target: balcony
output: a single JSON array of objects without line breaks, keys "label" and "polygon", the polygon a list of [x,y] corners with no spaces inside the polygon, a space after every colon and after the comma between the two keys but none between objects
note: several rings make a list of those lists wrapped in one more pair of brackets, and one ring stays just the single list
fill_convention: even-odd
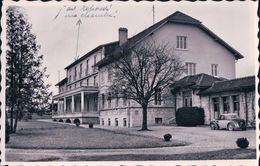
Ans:
[{"label": "balcony", "polygon": [[84,91],[86,93],[98,93],[99,87],[98,89],[98,84],[97,83],[93,84],[79,84],[81,85],[75,88],[72,87],[70,90],[67,86],[67,89],[64,91],[58,94],[53,96],[53,98],[54,100],[64,97],[68,96],[72,94],[79,93],[82,91]]}]

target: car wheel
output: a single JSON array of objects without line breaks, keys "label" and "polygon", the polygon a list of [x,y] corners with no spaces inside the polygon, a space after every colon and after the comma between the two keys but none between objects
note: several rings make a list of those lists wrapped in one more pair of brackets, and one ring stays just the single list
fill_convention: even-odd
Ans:
[{"label": "car wheel", "polygon": [[228,124],[227,128],[229,131],[233,131],[234,129],[234,125],[232,124]]},{"label": "car wheel", "polygon": [[211,123],[210,126],[211,130],[216,130],[218,128],[214,125],[216,124]]}]

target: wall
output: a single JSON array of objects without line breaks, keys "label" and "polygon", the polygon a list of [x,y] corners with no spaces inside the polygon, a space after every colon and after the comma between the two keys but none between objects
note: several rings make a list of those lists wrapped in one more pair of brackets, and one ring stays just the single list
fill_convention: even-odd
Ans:
[{"label": "wall", "polygon": [[[196,73],[205,73],[211,75],[211,64],[218,64],[218,76],[223,77],[229,79],[235,78],[235,58],[229,51],[200,29],[194,26],[185,24],[177,24],[169,23],[154,32],[146,41],[153,40],[159,43],[166,43],[172,50],[173,54],[179,56],[183,62],[189,62],[196,63]],[[176,49],[176,36],[187,36],[187,50]]]},{"label": "wall", "polygon": [[[126,108],[112,109],[100,112],[100,124],[102,124],[102,119],[104,119],[105,124],[103,125],[108,126],[108,118],[110,118],[111,122],[111,126],[115,126],[115,118],[118,118],[119,123],[119,127],[123,127],[123,118],[126,118],[127,120],[127,127],[140,127],[142,124],[142,109],[139,107],[136,107],[132,108]],[[148,109],[147,120],[147,124],[150,125],[155,125],[155,118],[162,118],[162,124],[166,124],[170,123],[168,121],[175,117],[175,111],[170,107],[151,107],[149,108]]]},{"label": "wall", "polygon": [[[220,109],[220,114],[224,113],[223,112],[223,104],[222,97],[228,96],[230,98],[229,100],[230,110],[233,114],[233,103],[232,96],[237,95],[239,95],[240,108],[239,113],[239,117],[245,119],[245,121],[248,116],[248,119],[249,123],[255,121],[255,110],[254,106],[255,102],[255,92],[253,89],[252,91],[242,92],[226,92],[215,94],[213,94],[209,96],[201,96],[201,107],[203,107],[205,111],[205,120],[206,124],[209,124],[209,122],[218,117],[214,117],[214,110],[212,100],[212,98],[217,97],[219,97],[220,105],[219,103]],[[244,97],[247,96],[247,98]],[[247,106],[247,110],[246,108]]]}]

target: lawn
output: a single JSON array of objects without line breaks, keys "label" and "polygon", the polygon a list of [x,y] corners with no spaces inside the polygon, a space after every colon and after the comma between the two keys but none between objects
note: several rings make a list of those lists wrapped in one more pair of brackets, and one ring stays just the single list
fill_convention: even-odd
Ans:
[{"label": "lawn", "polygon": [[169,142],[165,142],[161,137],[161,139],[156,137],[150,136],[143,136],[131,134],[122,133],[118,133],[111,131],[101,129],[93,128],[92,129],[86,128],[78,127],[71,125],[57,123],[53,123],[37,121],[30,121],[26,122],[20,122],[17,131],[17,133],[10,135],[10,142],[5,146],[8,148],[35,149],[103,149],[134,148],[146,148],[157,147],[180,146],[184,146],[188,143],[181,141],[173,140]]},{"label": "lawn", "polygon": [[165,155],[157,154],[156,155],[152,154],[137,154],[118,155],[100,156],[74,156],[69,158],[68,161],[121,161],[119,160],[126,161],[130,161],[137,160],[135,161],[152,160],[222,160],[229,159],[227,160],[238,159],[256,159],[256,150],[254,149],[223,149],[225,150],[220,150],[208,152],[193,153],[179,154],[169,154]]}]

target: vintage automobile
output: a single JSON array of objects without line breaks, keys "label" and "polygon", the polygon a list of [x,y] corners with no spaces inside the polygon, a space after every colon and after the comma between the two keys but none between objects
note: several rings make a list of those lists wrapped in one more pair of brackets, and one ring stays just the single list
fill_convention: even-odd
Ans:
[{"label": "vintage automobile", "polygon": [[237,114],[231,113],[229,114],[221,114],[218,119],[215,119],[210,122],[210,127],[212,130],[221,129],[228,129],[230,131],[234,131],[232,130],[239,129],[246,130],[246,121],[243,119],[239,118]]}]

